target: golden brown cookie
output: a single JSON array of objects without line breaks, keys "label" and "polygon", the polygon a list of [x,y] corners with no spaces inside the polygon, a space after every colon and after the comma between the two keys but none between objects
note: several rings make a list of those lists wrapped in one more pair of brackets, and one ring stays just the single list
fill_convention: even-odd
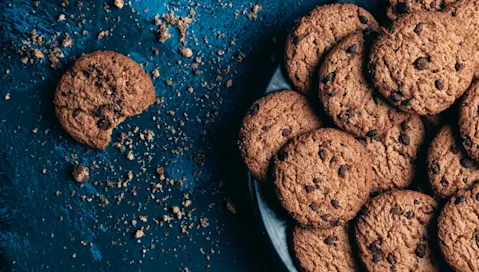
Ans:
[{"label": "golden brown cookie", "polygon": [[460,20],[445,13],[420,11],[400,17],[393,25],[389,32],[383,31],[371,50],[370,59],[370,71],[375,85],[382,94],[391,102],[405,111],[415,112],[421,115],[434,115],[450,107],[457,98],[461,96],[471,83],[475,65],[471,57],[473,47],[465,43],[466,33]]},{"label": "golden brown cookie", "polygon": [[65,130],[78,142],[103,150],[110,142],[113,129],[128,117],[139,114],[155,101],[155,89],[149,76],[136,62],[121,54],[110,51],[97,51],[80,57],[62,77],[57,87],[54,102],[58,119]]},{"label": "golden brown cookie", "polygon": [[282,205],[291,215],[297,221],[301,224],[323,228],[340,225],[352,219],[367,200],[371,189],[371,160],[367,151],[359,142],[350,135],[342,131],[330,128],[323,128],[302,135],[287,143],[275,158],[273,170],[273,174],[279,200]]},{"label": "golden brown cookie", "polygon": [[479,185],[475,185],[469,190],[461,190],[447,202],[442,211],[438,221],[438,238],[441,251],[448,264],[456,271],[468,272],[479,271],[479,218],[478,214],[479,208]]},{"label": "golden brown cookie", "polygon": [[242,156],[249,170],[254,177],[262,181],[266,180],[270,164],[272,158],[288,140],[301,134],[318,128],[322,126],[322,122],[305,96],[290,90],[285,90],[270,94],[258,100],[251,106],[243,120],[243,124],[240,130],[238,145]]},{"label": "golden brown cookie", "polygon": [[408,187],[412,182],[416,173],[416,160],[422,144],[425,138],[425,131],[423,123],[420,117],[415,114],[406,114],[407,118],[402,122],[391,129],[383,135],[378,137],[373,137],[359,138],[359,140],[367,149],[372,159],[372,177],[373,187],[372,191],[377,193],[389,190]]},{"label": "golden brown cookie", "polygon": [[437,196],[445,198],[454,194],[461,189],[467,188],[479,180],[479,169],[477,164],[467,155],[458,138],[451,126],[447,125],[440,130],[432,142],[429,148],[427,161],[428,169],[428,177],[432,188]]},{"label": "golden brown cookie", "polygon": [[444,9],[448,5],[459,1],[457,0],[389,0],[389,5],[387,11],[387,16],[392,20],[396,20],[399,16],[410,13],[420,11],[440,11]]},{"label": "golden brown cookie", "polygon": [[476,81],[476,83],[472,84],[462,99],[460,106],[459,117],[459,127],[460,133],[462,140],[463,145],[468,155],[476,161],[479,162],[479,94],[479,85]]},{"label": "golden brown cookie", "polygon": [[357,221],[356,230],[356,239],[360,252],[361,259],[368,271],[438,271],[438,267],[434,263],[432,253],[429,244],[429,227],[432,222],[437,205],[436,201],[429,196],[418,192],[406,190],[396,190],[384,193],[370,200],[362,209]]},{"label": "golden brown cookie", "polygon": [[373,35],[364,34],[360,31],[341,40],[325,57],[320,69],[319,76],[319,95],[326,113],[330,116],[337,126],[357,137],[366,137],[380,136],[405,119],[408,115],[390,104],[375,90],[365,73],[367,67],[368,51],[370,44]]},{"label": "golden brown cookie", "polygon": [[357,271],[357,266],[354,259],[354,255],[350,241],[349,234],[346,226],[341,226],[324,229],[308,228],[297,226],[293,230],[293,251],[301,271],[312,272],[326,272],[335,271],[339,272],[348,271],[352,272]]},{"label": "golden brown cookie", "polygon": [[368,28],[378,30],[379,26],[373,16],[367,11],[361,8],[351,4],[333,4],[319,6],[304,17],[299,20],[286,41],[285,67],[286,71],[296,90],[306,94],[316,94],[317,85],[314,84],[317,74],[319,64],[322,58],[334,44],[351,33]]}]

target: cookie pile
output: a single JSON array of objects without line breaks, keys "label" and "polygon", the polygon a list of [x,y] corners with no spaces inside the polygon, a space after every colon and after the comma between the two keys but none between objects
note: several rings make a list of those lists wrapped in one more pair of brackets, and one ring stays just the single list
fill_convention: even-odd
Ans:
[{"label": "cookie pile", "polygon": [[[254,179],[273,185],[280,203],[298,225],[294,226],[292,245],[298,267],[306,271],[355,271],[362,266],[354,260],[357,253],[367,271],[439,271],[443,259],[456,271],[479,271],[479,184],[479,109],[479,85],[473,82],[479,75],[479,0],[445,1],[417,0],[389,0],[389,6],[385,12],[389,20],[382,27],[368,11],[351,4],[338,4],[319,6],[297,22],[286,41],[285,70],[295,88],[269,94],[253,103],[243,121],[238,141],[241,154]],[[455,102],[459,109],[457,115],[453,106]],[[444,208],[440,209],[439,202],[446,202]],[[437,247],[443,255],[435,252]]]}]

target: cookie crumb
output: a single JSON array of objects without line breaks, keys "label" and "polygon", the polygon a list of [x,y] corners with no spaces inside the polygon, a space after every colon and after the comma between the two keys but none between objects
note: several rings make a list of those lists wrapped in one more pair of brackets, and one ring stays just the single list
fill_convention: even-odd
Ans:
[{"label": "cookie crumb", "polygon": [[72,173],[75,180],[80,183],[84,183],[84,182],[88,181],[89,177],[89,168],[85,167],[84,166],[80,164],[76,164],[74,167],[73,172],[74,173]]},{"label": "cookie crumb", "polygon": [[190,58],[193,54],[192,50],[189,48],[182,48],[181,47],[180,52],[183,57]]},{"label": "cookie crumb", "polygon": [[124,6],[124,0],[114,0],[114,4],[118,9],[122,9]]}]

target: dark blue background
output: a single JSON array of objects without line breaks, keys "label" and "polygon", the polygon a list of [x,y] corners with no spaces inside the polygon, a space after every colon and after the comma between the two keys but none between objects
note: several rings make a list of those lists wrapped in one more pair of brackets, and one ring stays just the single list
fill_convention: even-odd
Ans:
[{"label": "dark blue background", "polygon": [[[177,271],[187,267],[192,271],[205,270],[209,264],[212,271],[247,271],[280,269],[252,207],[248,193],[246,172],[238,156],[236,144],[238,130],[242,116],[249,104],[262,95],[265,87],[274,70],[282,60],[285,36],[293,21],[324,1],[198,1],[193,4],[189,1],[131,0],[132,5],[119,10],[112,5],[112,1],[84,1],[81,10],[73,0],[63,8],[58,0],[40,0],[38,7],[30,0],[2,1],[0,8],[0,63],[0,265],[5,271],[69,270],[92,271]],[[91,150],[75,142],[63,131],[54,114],[53,99],[55,87],[61,75],[81,53],[91,52],[98,49],[108,49],[127,54],[149,71],[160,66],[160,78],[154,80],[157,97],[164,97],[164,103],[152,106],[141,115],[130,118],[114,131],[114,138],[137,127],[156,132],[154,148],[149,149],[153,160],[145,164],[146,172],[141,174],[139,159],[146,150],[141,141],[134,149],[137,159],[130,161],[111,145],[104,151]],[[176,9],[176,15],[186,15],[191,7],[195,7],[195,19],[188,29],[187,44],[206,64],[200,66],[201,76],[193,76],[193,69],[183,66],[194,62],[178,55],[179,37],[177,31],[165,44],[158,43],[153,22],[153,15],[167,13],[167,8]],[[42,63],[22,64],[17,50],[33,28],[48,40],[58,31],[61,38],[68,32],[74,40],[72,48],[61,48],[65,56],[59,69],[51,69],[47,60]],[[154,193],[158,199],[171,196],[160,204],[147,199],[151,182],[159,182],[154,169],[163,165],[168,178],[186,178],[184,186],[163,184],[164,193]],[[193,204],[184,210],[196,209],[192,219],[172,220],[171,226],[154,224],[153,220],[169,213],[172,206],[180,206],[187,192]],[[72,166],[76,161],[91,167],[95,162],[101,166],[91,172],[90,182],[81,187],[71,179]],[[129,169],[137,175],[127,189],[115,188],[105,191],[105,182],[123,178]],[[234,15],[236,10],[249,12],[256,3],[262,7],[257,19],[251,20],[244,14]],[[97,196],[90,202],[82,200],[82,195],[89,196],[101,193],[111,204],[101,207]],[[140,226],[151,226],[139,244],[132,236]],[[112,36],[97,41],[96,36],[100,30],[114,28]],[[133,227],[129,222],[141,215],[148,215],[148,222]],[[180,233],[181,221],[194,224],[188,235]],[[120,205],[116,205],[113,197],[124,191],[126,196]],[[227,208],[228,198],[236,206],[237,214],[232,214]],[[209,218],[209,226],[197,228],[201,217]],[[191,144],[192,148],[179,154],[170,152]],[[222,78],[217,81],[217,69],[225,70],[229,66],[229,72],[222,73]],[[120,22],[105,21],[105,16],[122,18]],[[80,27],[76,25],[83,13],[87,22]],[[246,57],[242,63],[234,58],[241,51]],[[60,13],[67,15],[67,21],[56,22]],[[227,79],[233,79],[232,88],[224,88]],[[158,48],[160,55],[153,56],[150,47]],[[202,82],[217,84],[211,88],[202,87]],[[135,197],[128,192],[134,186],[138,193]],[[175,86],[166,85],[166,80],[172,78]],[[88,30],[88,35],[74,35],[84,30]],[[168,129],[168,125],[176,128],[176,135]],[[185,127],[177,126],[180,120],[185,121]],[[222,7],[222,3],[232,3],[232,7]],[[193,94],[185,90],[190,86],[194,88]],[[225,51],[224,56],[218,56],[217,50]],[[111,12],[106,12],[105,5],[110,5]],[[141,252],[144,247],[148,249],[145,255]],[[200,247],[208,254],[200,254]],[[9,92],[10,100],[3,99]],[[171,117],[168,110],[176,111]],[[152,242],[156,249],[149,249]],[[176,65],[179,59],[184,65]],[[159,121],[151,121],[154,115]],[[222,32],[226,37],[217,37]],[[38,133],[31,133],[37,127]]]}]

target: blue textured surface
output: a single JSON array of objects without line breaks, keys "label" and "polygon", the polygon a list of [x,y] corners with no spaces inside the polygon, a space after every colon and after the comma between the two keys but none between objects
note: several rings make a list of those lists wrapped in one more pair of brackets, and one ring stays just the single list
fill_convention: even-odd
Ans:
[{"label": "blue textured surface", "polygon": [[[236,271],[275,270],[275,258],[254,218],[247,193],[247,178],[236,149],[238,127],[244,111],[252,101],[262,95],[265,87],[274,70],[282,59],[284,38],[293,21],[323,1],[230,1],[233,7],[223,7],[222,2],[216,0],[192,2],[184,1],[132,0],[131,5],[119,10],[112,6],[110,1],[83,1],[83,8],[77,8],[75,0],[63,7],[55,0],[40,0],[38,7],[30,0],[3,1],[0,5],[0,63],[0,249],[0,267],[7,271],[68,270],[93,271],[177,271],[187,267],[192,271],[210,270],[217,271]],[[111,145],[104,151],[91,150],[73,141],[62,129],[55,117],[52,101],[55,87],[61,75],[81,53],[97,50],[108,49],[128,54],[148,71],[160,66],[160,78],[154,80],[157,96],[164,97],[165,103],[151,107],[144,113],[129,119],[114,131],[114,137],[135,127],[154,130],[156,147],[149,150],[152,160],[145,164],[146,172],[142,172],[137,160],[130,161]],[[167,8],[177,8],[176,15],[186,15],[194,6],[196,17],[188,29],[187,43],[194,53],[202,55],[201,76],[193,76],[192,69],[183,65],[193,63],[177,54],[180,45],[178,33],[163,44],[158,43],[152,18],[156,14],[168,13]],[[72,48],[61,48],[64,55],[60,69],[51,69],[46,59],[43,63],[23,64],[17,50],[33,28],[48,41],[58,31],[62,39],[67,32],[74,40]],[[169,213],[172,206],[180,206],[187,192],[193,204],[186,211],[194,210],[194,218],[185,222],[195,224],[188,234],[181,234],[180,220],[171,220],[171,226],[154,224],[153,220]],[[159,203],[149,198],[150,183],[156,178],[155,169],[162,165],[168,178],[185,178],[185,186],[163,184],[164,192],[153,193],[157,199],[169,198]],[[77,161],[90,167],[95,161],[100,167],[92,171],[90,182],[81,187],[71,179],[72,165]],[[105,182],[123,178],[129,169],[136,175],[127,189],[112,188],[105,192]],[[240,13],[235,20],[235,10],[249,12],[255,4],[263,6],[255,21]],[[150,228],[139,244],[133,237],[135,230],[142,226]],[[81,198],[100,194],[111,203],[103,207],[98,204],[99,196],[89,202]],[[113,27],[113,35],[99,40],[95,39],[100,30]],[[238,210],[235,216],[226,209],[227,198],[232,200]],[[133,148],[138,157],[146,151],[142,143]],[[113,197],[124,191],[126,196],[118,206]],[[197,228],[201,217],[209,218],[209,226]],[[240,51],[246,55],[244,62],[237,62],[234,57]],[[217,70],[229,67],[230,73],[225,73],[217,80]],[[190,148],[181,154],[170,152],[192,144]],[[80,27],[76,25],[83,13],[87,22]],[[64,22],[56,22],[60,12],[68,16]],[[226,79],[233,79],[233,88],[224,88]],[[138,221],[139,214],[148,216],[148,223]],[[105,16],[121,17],[121,21],[105,20]],[[215,83],[213,88],[202,87],[202,82]],[[151,54],[151,46],[159,50],[158,57]],[[166,80],[172,78],[176,86],[167,85]],[[134,186],[137,192],[135,197],[128,192]],[[105,12],[105,4],[111,4],[111,12]],[[130,223],[134,218],[139,222],[135,228]],[[193,94],[185,91],[190,85],[194,88]],[[175,126],[176,134],[165,128]],[[84,30],[89,32],[85,35],[74,35]],[[167,114],[168,109],[176,112],[174,116]],[[182,128],[177,125],[181,120],[186,122]],[[220,49],[225,51],[224,55],[217,56]],[[153,115],[160,121],[152,122]],[[227,36],[218,38],[218,32]],[[184,112],[190,117],[185,121]],[[9,94],[10,100],[3,99]]]}]

